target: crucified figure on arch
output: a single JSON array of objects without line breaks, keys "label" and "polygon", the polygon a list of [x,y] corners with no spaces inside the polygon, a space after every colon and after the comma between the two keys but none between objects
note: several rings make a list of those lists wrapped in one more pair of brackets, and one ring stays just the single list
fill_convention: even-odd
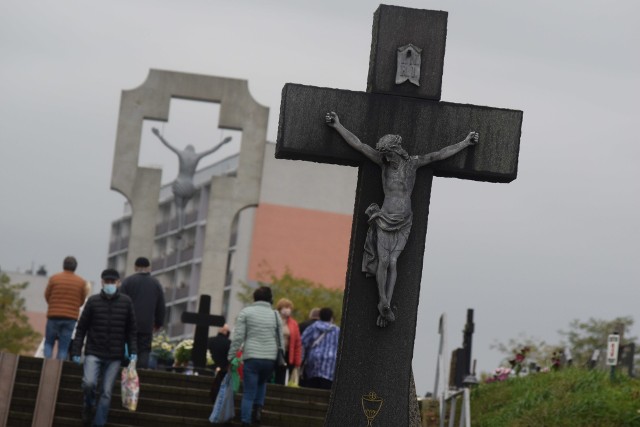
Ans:
[{"label": "crucified figure on arch", "polygon": [[176,154],[179,160],[179,170],[178,175],[172,185],[172,189],[178,216],[178,237],[184,225],[184,210],[188,201],[192,198],[195,193],[196,189],[193,181],[197,166],[200,160],[204,157],[215,152],[225,144],[231,141],[231,136],[225,138],[218,144],[212,148],[197,154],[195,148],[189,144],[182,151],[171,145],[160,133],[158,129],[154,127],[152,131],[164,145]]},{"label": "crucified figure on arch", "polygon": [[369,229],[366,238],[362,269],[365,274],[376,277],[379,296],[377,326],[386,327],[396,319],[391,306],[391,302],[397,278],[397,260],[405,246],[412,226],[412,215],[411,196],[415,182],[417,169],[430,163],[451,157],[465,148],[478,142],[479,134],[471,131],[464,140],[432,153],[410,156],[401,146],[402,138],[398,135],[384,135],[377,143],[375,149],[363,143],[340,123],[338,115],[334,112],[328,112],[325,117],[326,125],[335,129],[350,146],[381,167],[384,196],[382,207],[373,202],[365,211],[369,218]]}]

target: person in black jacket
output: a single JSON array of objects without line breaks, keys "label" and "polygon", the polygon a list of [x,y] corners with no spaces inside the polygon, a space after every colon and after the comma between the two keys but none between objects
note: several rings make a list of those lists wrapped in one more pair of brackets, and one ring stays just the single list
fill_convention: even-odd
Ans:
[{"label": "person in black jacket", "polygon": [[231,341],[229,338],[230,332],[229,326],[226,324],[220,329],[215,337],[209,337],[207,343],[207,347],[211,354],[212,360],[213,358],[216,373],[210,390],[210,398],[214,404],[222,381],[227,373],[229,365],[228,357]]},{"label": "person in black jacket", "polygon": [[315,307],[311,309],[309,313],[308,320],[304,321],[299,324],[300,335],[304,334],[304,330],[315,322],[320,318],[320,307]]},{"label": "person in black jacket", "polygon": [[[82,383],[84,398],[82,417],[85,426],[104,426],[107,420],[113,387],[127,343],[130,355],[130,360],[135,361],[137,352],[136,335],[136,321],[133,304],[129,297],[120,293],[117,288],[119,281],[119,273],[113,269],[106,269],[101,273],[102,283],[102,290],[99,294],[91,296],[86,303],[76,329],[76,333],[71,352],[73,362],[79,363],[83,345],[86,337],[84,368]],[[96,390],[99,379],[102,375],[102,389],[95,413],[95,419],[91,420],[96,399]]]},{"label": "person in black jacket", "polygon": [[138,257],[135,262],[135,274],[131,275],[124,279],[120,288],[121,293],[127,295],[132,299],[137,322],[137,342],[138,356],[137,367],[142,368],[148,368],[149,357],[151,350],[152,336],[153,332],[157,331],[163,326],[165,314],[165,301],[163,289],[158,280],[150,275],[150,263],[148,259],[144,257]]},{"label": "person in black jacket", "polygon": [[208,338],[207,347],[211,354],[216,370],[220,369],[221,371],[226,372],[229,364],[228,358],[228,354],[231,342],[229,337],[230,333],[229,325],[225,324],[219,330],[217,336]]}]

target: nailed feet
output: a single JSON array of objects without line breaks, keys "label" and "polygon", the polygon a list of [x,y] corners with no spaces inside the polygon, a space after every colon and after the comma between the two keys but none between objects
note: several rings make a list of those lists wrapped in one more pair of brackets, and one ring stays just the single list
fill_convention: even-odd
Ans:
[{"label": "nailed feet", "polygon": [[395,316],[389,304],[381,301],[378,305],[379,316],[378,316],[376,324],[380,327],[386,327],[391,323],[395,321]]}]

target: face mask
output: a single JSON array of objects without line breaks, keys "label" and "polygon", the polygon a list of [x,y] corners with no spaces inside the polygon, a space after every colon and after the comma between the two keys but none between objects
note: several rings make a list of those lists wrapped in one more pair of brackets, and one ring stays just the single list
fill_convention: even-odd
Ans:
[{"label": "face mask", "polygon": [[280,311],[283,316],[288,317],[291,315],[291,308],[282,308]]},{"label": "face mask", "polygon": [[103,287],[103,291],[108,295],[112,295],[116,293],[117,288],[116,284],[105,284]]}]

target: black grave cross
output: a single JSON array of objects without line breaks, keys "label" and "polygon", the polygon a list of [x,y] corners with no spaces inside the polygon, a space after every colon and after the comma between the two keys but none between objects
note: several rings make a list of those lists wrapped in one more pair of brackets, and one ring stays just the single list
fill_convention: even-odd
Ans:
[{"label": "black grave cross", "polygon": [[[374,15],[367,93],[288,84],[283,88],[276,151],[276,158],[359,166],[337,365],[325,426],[366,426],[370,420],[372,426],[407,426],[416,424],[414,393],[411,370],[432,176],[455,177],[480,181],[509,182],[516,179],[522,118],[522,111],[440,102],[448,13],[381,5]],[[365,239],[368,227],[366,207],[373,202],[380,203],[384,198],[380,168],[346,144],[339,134],[324,124],[325,114],[330,111],[338,113],[342,124],[364,143],[372,146],[385,134],[402,135],[404,147],[410,155],[426,154],[462,140],[472,130],[480,134],[480,142],[450,158],[419,169],[411,199],[413,210],[413,226],[403,253],[397,263],[398,276],[392,303],[397,319],[386,328],[376,326],[378,294],[375,279],[365,277],[361,270]],[[412,58],[400,58],[410,47]],[[331,63],[326,66],[344,67],[349,65]],[[473,64],[469,64],[468,73],[473,74]]]},{"label": "black grave cross", "polygon": [[192,353],[192,360],[194,367],[204,368],[206,365],[206,356],[208,335],[209,327],[214,326],[223,326],[225,323],[225,317],[220,315],[214,315],[210,314],[211,297],[208,295],[201,295],[199,301],[198,312],[183,312],[180,320],[184,323],[195,324],[194,343]]},{"label": "black grave cross", "polygon": [[473,320],[474,309],[467,309],[467,320],[463,332],[463,343],[462,348],[453,349],[450,368],[450,387],[454,387],[460,389],[464,386],[464,381],[472,372],[472,340],[475,327]]}]

